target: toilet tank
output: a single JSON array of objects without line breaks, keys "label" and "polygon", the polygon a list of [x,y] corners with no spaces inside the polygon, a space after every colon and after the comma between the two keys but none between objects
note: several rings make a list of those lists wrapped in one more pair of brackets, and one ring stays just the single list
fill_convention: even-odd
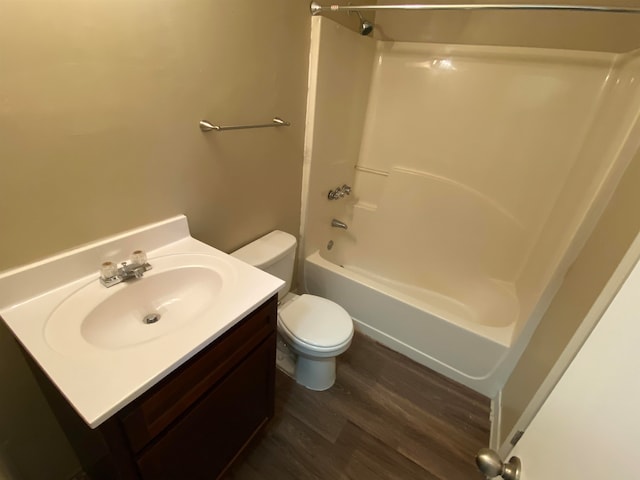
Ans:
[{"label": "toilet tank", "polygon": [[264,236],[231,253],[232,256],[258,268],[283,280],[287,283],[279,290],[278,296],[281,300],[289,291],[291,287],[295,258],[296,237],[285,232],[276,230],[271,232]]}]

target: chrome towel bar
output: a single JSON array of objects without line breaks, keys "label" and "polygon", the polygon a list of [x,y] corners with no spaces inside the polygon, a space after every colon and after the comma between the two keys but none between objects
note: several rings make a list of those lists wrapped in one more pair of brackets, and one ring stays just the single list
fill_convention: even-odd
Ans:
[{"label": "chrome towel bar", "polygon": [[250,129],[257,128],[280,127],[287,127],[291,125],[290,123],[278,117],[274,117],[272,120],[272,123],[264,124],[245,125],[231,126],[224,126],[214,125],[207,120],[201,120],[199,123],[200,130],[204,132],[208,132],[213,130],[218,131],[231,130]]}]

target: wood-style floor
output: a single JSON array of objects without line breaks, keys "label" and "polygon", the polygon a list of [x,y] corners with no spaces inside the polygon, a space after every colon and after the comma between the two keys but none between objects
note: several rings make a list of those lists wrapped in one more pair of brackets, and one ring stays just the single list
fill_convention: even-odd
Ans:
[{"label": "wood-style floor", "polygon": [[490,403],[488,399],[386,348],[362,335],[356,335],[350,350],[338,358],[337,383],[327,392],[309,391],[278,371],[276,385],[276,413],[266,429],[226,476],[224,480],[349,479],[367,480],[386,479],[422,479],[463,480],[484,479],[474,464],[475,452],[489,444],[489,417]]}]

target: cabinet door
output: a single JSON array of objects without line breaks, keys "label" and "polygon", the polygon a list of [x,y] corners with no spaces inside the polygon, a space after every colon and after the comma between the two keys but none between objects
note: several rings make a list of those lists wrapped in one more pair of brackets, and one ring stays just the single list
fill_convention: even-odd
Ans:
[{"label": "cabinet door", "polygon": [[139,456],[138,465],[143,479],[215,479],[220,475],[259,429],[273,415],[273,397],[275,358],[275,333],[271,335],[177,423]]},{"label": "cabinet door", "polygon": [[202,398],[212,387],[216,385],[270,334],[276,330],[277,317],[276,296],[266,302],[192,359],[137,400],[118,415],[121,421],[133,452],[138,453]]}]

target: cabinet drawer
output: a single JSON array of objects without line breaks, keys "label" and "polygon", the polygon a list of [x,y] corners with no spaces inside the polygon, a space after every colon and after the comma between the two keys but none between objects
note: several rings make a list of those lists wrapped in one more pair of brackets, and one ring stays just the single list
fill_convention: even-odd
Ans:
[{"label": "cabinet drawer", "polygon": [[273,414],[273,369],[275,349],[275,332],[221,382],[203,397],[199,403],[139,456],[137,463],[143,479],[168,479],[211,480],[219,477],[247,444]]},{"label": "cabinet drawer", "polygon": [[119,417],[133,452],[138,452],[152,439],[161,432],[223,378],[268,336],[275,332],[277,317],[277,296],[268,301],[184,365],[179,368],[171,377],[162,381],[121,413]]}]

